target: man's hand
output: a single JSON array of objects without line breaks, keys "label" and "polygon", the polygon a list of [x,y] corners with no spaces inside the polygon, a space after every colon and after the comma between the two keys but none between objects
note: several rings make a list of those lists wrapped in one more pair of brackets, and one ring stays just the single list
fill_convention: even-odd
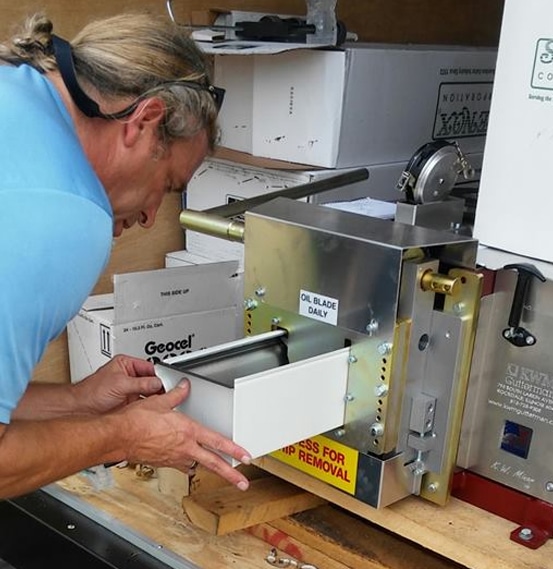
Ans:
[{"label": "man's hand", "polygon": [[128,439],[127,458],[130,462],[143,463],[155,466],[168,466],[186,472],[197,463],[221,476],[242,490],[248,489],[248,481],[242,474],[231,466],[220,454],[226,455],[246,464],[250,464],[251,458],[247,451],[222,435],[197,423],[182,413],[173,410],[186,399],[190,391],[190,383],[185,379],[175,388],[168,392],[137,401],[118,412],[126,417],[128,426],[127,435]]},{"label": "man's hand", "polygon": [[123,355],[117,355],[93,374],[73,386],[73,390],[76,398],[76,409],[81,412],[93,414],[101,414],[119,409],[143,396],[149,396],[159,392],[163,389],[162,383],[155,375],[153,364],[145,360]]}]

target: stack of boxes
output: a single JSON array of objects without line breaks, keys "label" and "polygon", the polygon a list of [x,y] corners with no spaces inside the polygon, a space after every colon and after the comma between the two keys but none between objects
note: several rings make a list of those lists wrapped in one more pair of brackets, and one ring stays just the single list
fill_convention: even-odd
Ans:
[{"label": "stack of boxes", "polygon": [[[487,48],[367,44],[350,44],[341,49],[298,49],[272,54],[228,54],[214,48],[215,84],[227,90],[220,116],[222,156],[231,160],[208,159],[188,184],[184,207],[200,211],[237,200],[312,181],[363,166],[369,170],[369,180],[314,196],[308,200],[321,204],[365,197],[393,202],[403,198],[396,188],[400,175],[417,149],[426,143],[437,140],[457,141],[479,177],[490,105],[497,49]],[[187,230],[186,243],[188,252],[214,260],[242,258],[241,246]]]}]

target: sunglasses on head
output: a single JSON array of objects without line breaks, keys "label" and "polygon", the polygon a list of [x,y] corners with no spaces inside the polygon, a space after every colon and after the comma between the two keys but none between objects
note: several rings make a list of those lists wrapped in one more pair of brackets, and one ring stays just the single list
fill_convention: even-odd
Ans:
[{"label": "sunglasses on head", "polygon": [[[99,105],[84,92],[77,81],[72,52],[70,43],[56,35],[52,35],[54,53],[61,77],[73,100],[81,112],[90,118],[119,119],[127,117],[135,111],[138,106],[149,94],[138,98],[128,107],[114,113],[104,113],[100,110]],[[206,83],[201,83],[184,80],[173,80],[159,84],[150,94],[159,88],[174,86],[181,86],[199,91],[207,91],[213,99],[218,113],[220,111],[224,98],[225,90]]]}]

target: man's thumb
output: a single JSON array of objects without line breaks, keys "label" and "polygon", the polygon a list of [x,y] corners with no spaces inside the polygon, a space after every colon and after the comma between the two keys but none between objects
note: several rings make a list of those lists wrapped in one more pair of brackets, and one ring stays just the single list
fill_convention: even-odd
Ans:
[{"label": "man's thumb", "polygon": [[167,403],[171,408],[178,407],[188,396],[190,392],[190,384],[189,379],[183,378],[174,388],[167,392],[162,396]]}]

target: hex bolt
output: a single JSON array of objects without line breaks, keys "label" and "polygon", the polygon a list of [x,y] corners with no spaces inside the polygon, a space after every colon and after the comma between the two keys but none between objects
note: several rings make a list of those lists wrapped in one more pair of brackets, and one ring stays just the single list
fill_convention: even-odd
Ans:
[{"label": "hex bolt", "polygon": [[379,384],[374,388],[374,392],[377,398],[378,397],[383,397],[387,395],[388,393],[388,386],[384,384]]},{"label": "hex bolt", "polygon": [[255,309],[258,305],[258,303],[255,299],[251,298],[248,298],[244,300],[244,307],[246,311],[250,311]]},{"label": "hex bolt", "polygon": [[384,428],[382,424],[377,422],[374,422],[370,427],[370,432],[371,436],[375,437],[382,436],[384,433]]},{"label": "hex bolt", "polygon": [[464,303],[460,302],[453,304],[453,312],[458,315],[462,313],[465,308],[465,307]]},{"label": "hex bolt", "polygon": [[379,327],[379,324],[377,320],[373,319],[367,324],[367,325],[365,329],[369,335],[371,335],[377,332]]},{"label": "hex bolt", "polygon": [[518,534],[519,538],[525,541],[529,541],[535,536],[530,528],[521,528]]},{"label": "hex bolt", "polygon": [[255,295],[258,297],[264,297],[266,293],[266,289],[264,287],[260,287],[255,290]]},{"label": "hex bolt", "polygon": [[388,355],[391,353],[392,349],[392,344],[389,342],[385,342],[380,344],[377,348],[378,353],[383,356]]}]

